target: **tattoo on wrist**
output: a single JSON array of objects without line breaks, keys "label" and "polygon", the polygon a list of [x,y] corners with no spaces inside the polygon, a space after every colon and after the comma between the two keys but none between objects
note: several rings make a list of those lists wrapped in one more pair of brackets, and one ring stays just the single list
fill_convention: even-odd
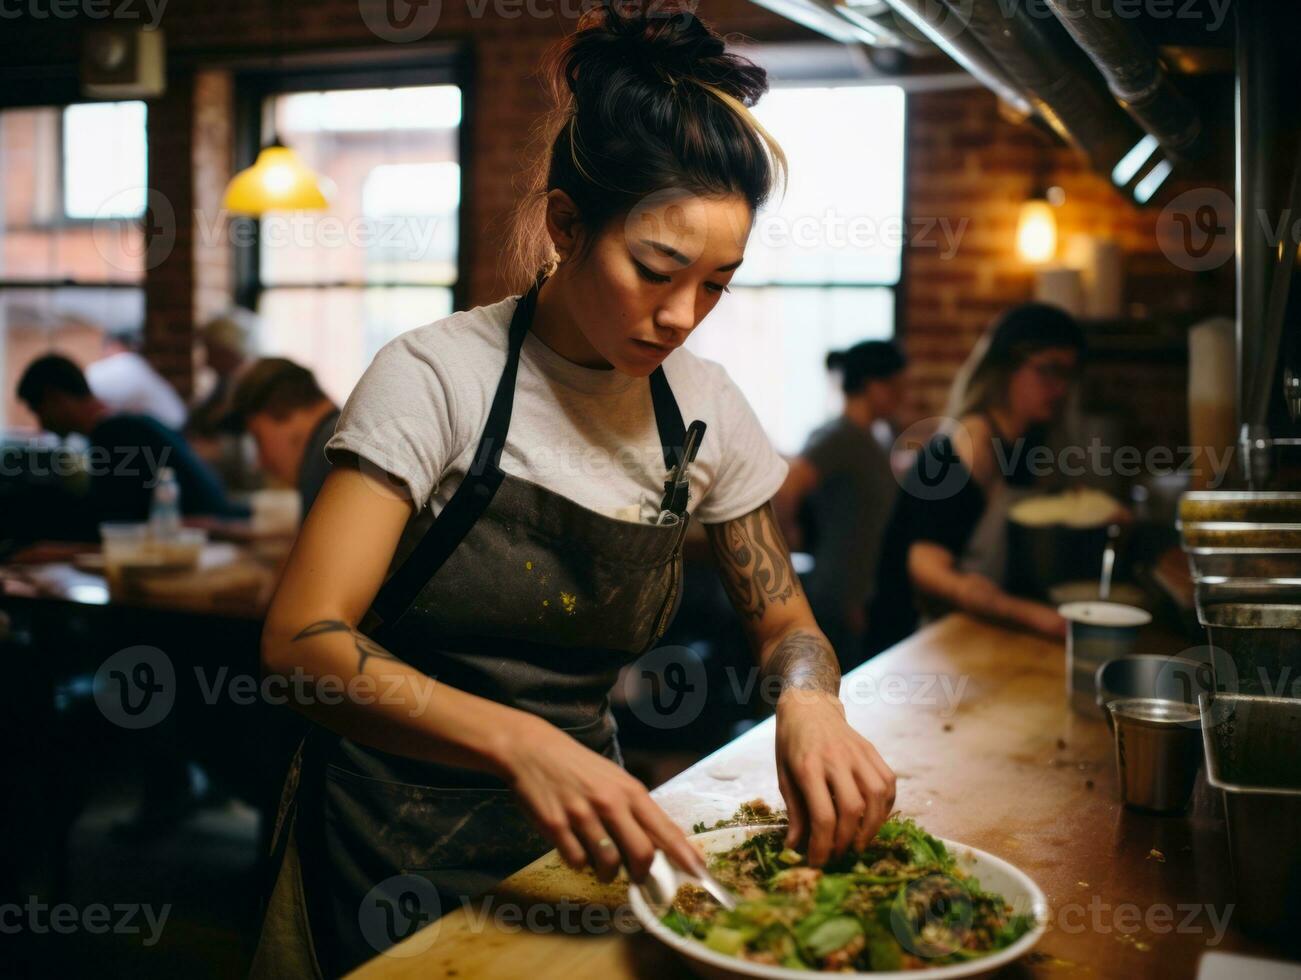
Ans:
[{"label": "tattoo on wrist", "polygon": [[838,696],[840,681],[839,663],[824,636],[805,630],[796,630],[781,640],[764,665],[765,675],[781,677],[781,691],[794,690],[820,692]]},{"label": "tattoo on wrist", "polygon": [[359,656],[357,668],[358,673],[363,672],[367,661],[372,658],[396,661],[396,657],[369,637],[341,620],[322,620],[308,626],[292,638],[294,642],[299,640],[330,633],[346,633],[352,637]]},{"label": "tattoo on wrist", "polygon": [[760,619],[768,607],[776,603],[784,604],[801,591],[799,582],[791,565],[789,553],[770,504],[766,504],[742,517],[719,525],[710,525],[707,529],[714,552],[720,562],[723,584],[733,605],[741,615],[749,619]]}]

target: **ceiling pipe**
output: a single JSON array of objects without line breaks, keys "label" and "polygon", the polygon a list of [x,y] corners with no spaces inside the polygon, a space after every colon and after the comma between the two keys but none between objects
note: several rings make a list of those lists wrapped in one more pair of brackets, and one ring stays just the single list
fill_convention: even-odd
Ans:
[{"label": "ceiling pipe", "polygon": [[1043,7],[1043,0],[1030,0],[1010,6],[1003,0],[942,0],[950,15],[965,21],[966,29],[1032,104],[1038,115],[1065,141],[1085,153],[1096,168],[1108,173],[1140,138],[1140,131],[1118,106],[1094,68],[1058,21]]},{"label": "ceiling pipe", "polygon": [[1017,115],[1024,118],[1034,114],[1035,109],[1020,89],[1004,72],[990,55],[966,30],[965,22],[949,14],[932,0],[885,0],[895,13],[993,93]]},{"label": "ceiling pipe", "polygon": [[1204,152],[1202,121],[1195,107],[1178,91],[1158,58],[1157,53],[1130,18],[1118,17],[1105,0],[1045,0],[1056,18],[1098,69],[1118,103],[1146,132],[1156,137],[1169,155],[1181,160],[1193,159]]}]

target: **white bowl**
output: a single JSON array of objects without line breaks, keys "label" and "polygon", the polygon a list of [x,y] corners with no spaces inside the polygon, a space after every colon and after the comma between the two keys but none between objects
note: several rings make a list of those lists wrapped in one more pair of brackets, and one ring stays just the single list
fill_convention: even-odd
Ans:
[{"label": "white bowl", "polygon": [[[911,970],[824,974],[830,976],[872,978],[886,977],[915,980],[946,980],[984,976],[992,973],[1029,952],[1043,935],[1049,918],[1046,897],[1032,879],[1013,865],[988,853],[938,837],[963,870],[978,879],[983,890],[1001,895],[1017,914],[1029,915],[1034,923],[1030,930],[1010,946],[984,957],[963,963]],[[769,980],[807,980],[821,972],[758,964],[714,951],[698,940],[681,936],[660,922],[639,886],[633,883],[629,889],[630,904],[642,927],[681,956],[696,974],[709,980],[736,980],[740,978],[765,978]],[[709,854],[730,850],[756,834],[784,828],[770,824],[717,829],[693,836]]]}]

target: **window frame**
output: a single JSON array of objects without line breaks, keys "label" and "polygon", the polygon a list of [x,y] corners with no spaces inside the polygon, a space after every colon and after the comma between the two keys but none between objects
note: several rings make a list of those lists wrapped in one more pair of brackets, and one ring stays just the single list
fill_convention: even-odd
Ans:
[{"label": "window frame", "polygon": [[[456,280],[451,287],[453,309],[465,309],[469,286],[467,270],[472,268],[471,253],[474,239],[468,207],[463,203],[472,199],[472,167],[464,165],[472,154],[472,57],[468,46],[458,46],[394,64],[379,62],[345,66],[327,65],[280,70],[239,71],[235,77],[235,173],[253,164],[268,134],[263,132],[263,104],[272,96],[302,92],[453,84],[461,90],[462,114],[457,136],[457,152],[461,167],[461,202],[457,216]],[[278,286],[265,285],[261,276],[260,219],[232,217],[232,221],[248,222],[242,233],[249,245],[237,248],[232,241],[234,303],[247,309],[257,310],[263,293],[271,288],[448,288],[445,283],[395,282],[327,282]]]},{"label": "window frame", "polygon": [[861,79],[802,77],[796,83],[784,85],[778,80],[773,86],[774,90],[780,88],[789,89],[888,85],[901,89],[903,98],[901,143],[902,149],[902,168],[900,220],[904,231],[904,238],[900,250],[899,273],[895,281],[845,281],[827,280],[809,281],[773,279],[760,282],[734,283],[731,288],[738,291],[742,290],[768,288],[846,289],[859,288],[890,290],[893,295],[890,342],[902,343],[906,327],[905,309],[909,267],[909,251],[908,236],[911,214],[911,178],[909,169],[912,96],[910,88],[896,80],[886,80],[875,83],[866,83]]},{"label": "window frame", "polygon": [[[125,99],[99,100],[82,98],[69,102],[57,102],[38,105],[0,105],[0,112],[49,109],[58,111],[54,152],[59,163],[56,170],[57,219],[22,225],[6,226],[6,230],[52,233],[65,229],[77,230],[93,226],[98,222],[131,223],[140,221],[144,215],[127,218],[80,218],[69,215],[66,210],[66,194],[67,180],[64,131],[66,111],[71,105],[111,102],[142,102],[145,106],[146,162],[145,182],[148,187],[150,160],[148,149],[148,136],[151,116],[148,99]],[[28,279],[15,279],[0,277],[0,291],[19,289],[142,289],[146,286],[147,270],[142,270],[138,279],[129,281],[121,280],[93,280],[68,278]]]}]

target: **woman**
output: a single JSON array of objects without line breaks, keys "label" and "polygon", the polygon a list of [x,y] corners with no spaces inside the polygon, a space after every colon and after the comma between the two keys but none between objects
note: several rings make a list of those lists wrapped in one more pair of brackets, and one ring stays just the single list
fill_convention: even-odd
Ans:
[{"label": "woman", "polygon": [[774,504],[785,529],[803,519],[802,545],[813,555],[814,567],[803,581],[817,621],[836,649],[843,670],[862,662],[866,607],[872,593],[881,540],[898,488],[888,453],[872,431],[877,420],[892,420],[902,396],[905,359],[892,343],[868,340],[827,356],[827,370],[838,373],[845,401],[840,415],[811,434],[802,452],[790,461],[790,470]]},{"label": "woman", "polygon": [[[763,71],[725,50],[721,39],[687,13],[657,9],[652,17],[591,10],[551,65],[561,105],[536,199],[541,224],[523,228],[519,250],[532,270],[551,257],[526,293],[407,332],[380,352],[348,402],[328,450],[336,462],[297,540],[264,627],[263,660],[269,672],[334,678],[350,695],[300,697],[300,709],[317,723],[291,775],[280,836],[284,851],[254,966],[255,975],[344,972],[548,850],[609,880],[621,865],[642,880],[657,847],[682,867],[699,868],[701,856],[621,765],[607,698],[620,668],[656,643],[676,607],[683,533],[692,517],[705,524],[734,605],[743,617],[762,673],[778,678],[776,749],[779,785],[791,813],[791,836],[817,864],[872,835],[893,806],[894,777],[870,743],[850,729],[839,699],[836,659],[801,593],[769,504],[786,470],[726,373],[678,348],[727,290],[756,210],[772,189],[784,160],[747,110],[767,88]],[[684,452],[687,419],[706,423],[684,495],[665,482]],[[438,518],[386,581],[385,574],[406,524],[427,505]]]},{"label": "woman", "polygon": [[1027,492],[1032,481],[1026,465],[1032,446],[1041,444],[1045,431],[1061,415],[1084,352],[1084,337],[1077,323],[1064,311],[1044,304],[1026,304],[1006,312],[978,343],[956,380],[948,412],[952,424],[932,438],[922,449],[905,479],[885,534],[877,578],[878,588],[869,613],[869,650],[880,651],[910,634],[918,623],[918,605],[961,610],[1022,626],[1051,637],[1064,637],[1066,621],[1048,605],[1006,593],[1007,512],[1012,503]]}]

